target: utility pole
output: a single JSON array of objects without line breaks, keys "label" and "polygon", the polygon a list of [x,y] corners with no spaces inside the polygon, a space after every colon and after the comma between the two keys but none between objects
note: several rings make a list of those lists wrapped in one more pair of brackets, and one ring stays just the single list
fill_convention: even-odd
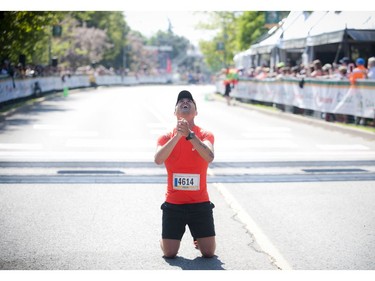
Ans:
[{"label": "utility pole", "polygon": [[121,73],[122,81],[124,81],[124,77],[126,69],[126,44],[125,44],[126,42],[125,31],[123,31],[122,36],[123,40],[122,55],[122,61],[123,71]]},{"label": "utility pole", "polygon": [[52,64],[52,41],[53,27],[51,27],[51,29],[49,33],[49,37],[48,52],[48,65],[51,66]]},{"label": "utility pole", "polygon": [[226,25],[225,18],[224,16],[223,21],[223,40],[224,44],[223,53],[224,63],[224,67],[227,68],[227,64],[226,60],[227,54],[226,55],[227,41],[228,38]]}]

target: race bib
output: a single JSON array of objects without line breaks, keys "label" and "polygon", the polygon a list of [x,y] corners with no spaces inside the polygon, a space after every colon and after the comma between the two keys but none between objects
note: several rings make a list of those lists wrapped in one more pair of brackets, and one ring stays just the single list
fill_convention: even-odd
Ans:
[{"label": "race bib", "polygon": [[178,190],[195,191],[200,189],[200,175],[198,174],[173,174],[173,189]]}]

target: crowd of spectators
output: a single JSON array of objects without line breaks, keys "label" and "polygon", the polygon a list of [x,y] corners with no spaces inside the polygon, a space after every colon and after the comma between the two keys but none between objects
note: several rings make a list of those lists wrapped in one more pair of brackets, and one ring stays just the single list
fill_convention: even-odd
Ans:
[{"label": "crowd of spectators", "polygon": [[20,63],[16,64],[12,63],[7,60],[3,60],[0,67],[0,78],[8,78],[10,77],[16,79],[29,78],[27,77],[48,76],[59,75],[61,68],[52,66],[38,65],[30,64],[24,65]]},{"label": "crowd of spectators", "polygon": [[[20,63],[17,64],[11,63],[7,60],[3,60],[0,66],[0,79],[6,78],[19,79],[29,78],[36,77],[44,77],[57,76],[64,77],[72,75],[112,75],[139,76],[144,75],[148,76],[150,75],[154,76],[156,75],[165,74],[165,70],[161,69],[152,69],[142,70],[135,72],[130,71],[128,68],[124,69],[123,68],[117,69],[110,67],[108,68],[103,65],[95,63],[88,65],[84,65],[76,68],[66,67],[62,65],[55,66],[45,65],[36,65],[30,64],[24,65]],[[196,83],[194,79],[200,79],[200,77],[189,75],[189,83]],[[186,80],[188,80],[188,74],[186,74]]]},{"label": "crowd of spectators", "polygon": [[290,77],[303,78],[331,79],[342,80],[347,80],[354,84],[357,79],[375,79],[375,57],[371,57],[366,61],[362,58],[358,58],[353,64],[346,56],[337,63],[333,63],[331,64],[327,63],[323,65],[321,60],[317,59],[308,65],[297,65],[293,66],[287,65],[283,62],[278,63],[273,70],[266,66],[260,66],[248,69],[249,70],[240,70],[240,76],[258,79]]}]

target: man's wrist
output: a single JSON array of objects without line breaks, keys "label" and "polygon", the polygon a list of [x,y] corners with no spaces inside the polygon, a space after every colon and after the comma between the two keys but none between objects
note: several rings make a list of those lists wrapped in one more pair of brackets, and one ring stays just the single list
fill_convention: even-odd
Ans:
[{"label": "man's wrist", "polygon": [[186,138],[186,140],[190,140],[194,138],[195,138],[195,133],[192,131],[191,130]]}]

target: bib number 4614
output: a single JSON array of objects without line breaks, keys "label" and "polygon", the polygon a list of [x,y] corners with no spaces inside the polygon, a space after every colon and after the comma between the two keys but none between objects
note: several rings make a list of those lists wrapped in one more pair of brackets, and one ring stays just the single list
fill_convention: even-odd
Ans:
[{"label": "bib number 4614", "polygon": [[200,180],[200,175],[198,174],[173,174],[173,189],[178,190],[199,190]]}]

